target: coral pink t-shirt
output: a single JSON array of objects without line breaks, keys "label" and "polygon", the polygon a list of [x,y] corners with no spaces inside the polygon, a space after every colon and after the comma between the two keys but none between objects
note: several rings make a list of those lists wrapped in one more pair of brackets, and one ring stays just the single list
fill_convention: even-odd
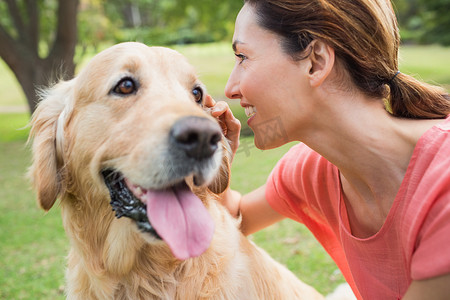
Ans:
[{"label": "coral pink t-shirt", "polygon": [[268,179],[266,190],[266,197],[271,207],[283,215],[306,225],[334,260],[359,299],[401,299],[412,280],[420,280],[450,273],[450,117],[445,122],[428,130],[418,141],[397,195],[382,227],[374,236],[362,239],[351,234],[340,182],[339,170],[324,158],[303,144],[296,145],[280,160]]}]

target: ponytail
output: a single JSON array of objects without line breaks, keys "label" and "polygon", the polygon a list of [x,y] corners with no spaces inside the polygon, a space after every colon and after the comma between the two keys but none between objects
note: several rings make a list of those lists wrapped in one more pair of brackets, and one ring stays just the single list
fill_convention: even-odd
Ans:
[{"label": "ponytail", "polygon": [[420,81],[411,76],[402,73],[398,73],[387,84],[390,91],[388,98],[387,108],[395,116],[407,118],[421,118],[425,119],[440,118],[444,118],[450,114],[450,97],[443,87],[435,86]]}]

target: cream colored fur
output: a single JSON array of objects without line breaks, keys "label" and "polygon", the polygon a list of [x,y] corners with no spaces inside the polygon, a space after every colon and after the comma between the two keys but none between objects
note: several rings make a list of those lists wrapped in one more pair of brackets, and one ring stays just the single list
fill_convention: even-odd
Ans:
[{"label": "cream colored fur", "polygon": [[[108,167],[119,168],[140,185],[153,179],[155,175],[149,175],[150,169],[161,168],[159,159],[164,158],[164,143],[171,125],[182,116],[198,116],[210,118],[193,100],[191,92],[193,85],[200,84],[193,69],[179,53],[165,48],[151,48],[135,42],[115,46],[97,55],[75,79],[60,83],[45,94],[32,120],[33,160],[30,173],[40,206],[47,211],[60,199],[63,223],[71,244],[67,269],[67,299],[246,299],[324,299],[313,288],[305,284],[244,237],[239,230],[239,221],[232,218],[218,202],[216,193],[228,185],[229,171],[228,158],[225,150],[220,175],[212,181],[210,187],[192,187],[208,209],[215,222],[215,233],[209,249],[201,256],[183,261],[175,259],[165,243],[147,238],[137,228],[133,220],[126,218],[117,219],[111,209],[108,191],[100,175],[102,169]],[[116,97],[109,91],[122,76],[131,76],[139,81],[139,92],[129,97]]]}]

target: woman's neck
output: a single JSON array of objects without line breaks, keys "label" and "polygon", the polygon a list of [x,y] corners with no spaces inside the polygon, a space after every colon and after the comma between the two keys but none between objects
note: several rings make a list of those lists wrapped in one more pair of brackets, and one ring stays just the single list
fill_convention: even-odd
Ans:
[{"label": "woman's neck", "polygon": [[381,104],[382,100],[377,100],[364,98],[358,99],[339,99],[335,96],[331,98],[334,105],[322,110],[319,125],[299,139],[337,166],[340,171],[342,185],[350,219],[361,228],[367,228],[360,233],[363,235],[376,232],[383,224],[398,191],[407,169],[416,144],[424,132],[441,120],[420,120],[402,119],[394,117],[387,112]]}]

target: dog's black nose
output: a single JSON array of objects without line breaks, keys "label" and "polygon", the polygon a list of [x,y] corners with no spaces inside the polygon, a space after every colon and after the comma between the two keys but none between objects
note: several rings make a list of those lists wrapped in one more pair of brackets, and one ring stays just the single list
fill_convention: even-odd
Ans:
[{"label": "dog's black nose", "polygon": [[200,160],[211,157],[218,148],[218,144],[222,137],[220,126],[215,122],[209,119],[200,117],[191,116],[187,117],[184,117],[177,121],[173,126],[170,133],[171,142],[176,147],[184,151],[187,156]]}]

